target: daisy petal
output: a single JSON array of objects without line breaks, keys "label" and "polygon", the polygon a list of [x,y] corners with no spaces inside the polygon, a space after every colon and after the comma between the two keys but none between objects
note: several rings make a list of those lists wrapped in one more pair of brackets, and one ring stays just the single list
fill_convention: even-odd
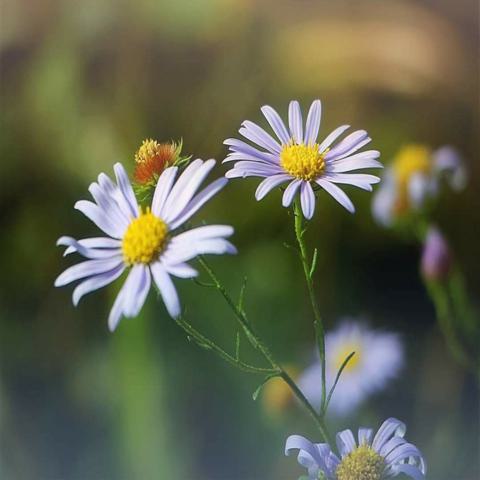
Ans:
[{"label": "daisy petal", "polygon": [[152,202],[152,206],[151,210],[154,215],[159,216],[164,206],[166,199],[167,199],[173,185],[178,169],[175,165],[164,170],[159,179],[156,186]]},{"label": "daisy petal", "polygon": [[243,127],[239,129],[239,133],[248,139],[267,150],[271,152],[279,153],[281,151],[281,147],[279,143],[264,130],[253,122],[247,120],[242,123]]},{"label": "daisy petal", "polygon": [[81,298],[85,295],[89,293],[105,286],[111,283],[115,280],[122,274],[125,269],[125,265],[121,264],[115,268],[107,272],[93,276],[86,280],[82,282],[74,289],[72,298],[74,306],[77,306]]},{"label": "daisy petal", "polygon": [[259,184],[256,190],[255,197],[257,201],[262,200],[271,190],[280,185],[286,182],[291,179],[290,175],[284,174],[278,174],[266,178]]},{"label": "daisy petal", "polygon": [[315,181],[320,186],[326,191],[345,208],[351,213],[355,213],[355,208],[353,204],[346,194],[338,187],[328,181],[321,179]]},{"label": "daisy petal", "polygon": [[131,212],[134,217],[137,217],[139,213],[138,204],[130,182],[127,174],[124,168],[119,162],[114,165],[114,170],[117,180],[117,184],[123,195],[128,202]]},{"label": "daisy petal", "polygon": [[63,286],[80,279],[94,275],[105,273],[115,268],[121,264],[123,264],[123,260],[121,255],[107,259],[102,259],[88,260],[77,264],[68,268],[61,274],[57,278],[54,283],[55,287]]},{"label": "daisy petal", "polygon": [[114,224],[108,216],[107,213],[94,203],[86,200],[80,200],[75,203],[74,208],[80,211],[98,227],[108,235],[118,239],[122,238],[125,230],[121,225]]},{"label": "daisy petal", "polygon": [[320,126],[321,116],[321,104],[320,100],[315,100],[311,106],[307,117],[306,126],[305,132],[304,143],[308,145],[313,145],[317,139]]},{"label": "daisy petal", "polygon": [[290,135],[289,135],[284,123],[278,113],[270,106],[266,105],[261,108],[261,110],[270,125],[277,136],[283,144],[288,144],[290,140]]},{"label": "daisy petal", "polygon": [[339,127],[338,127],[327,136],[319,146],[319,150],[320,152],[324,152],[332,143],[350,127],[350,125],[343,125]]},{"label": "daisy petal", "polygon": [[358,149],[358,145],[368,137],[368,133],[364,130],[357,130],[346,137],[337,145],[328,152],[325,157],[326,160],[337,158],[345,154],[353,149],[353,148]]},{"label": "daisy petal", "polygon": [[186,263],[179,263],[175,265],[164,265],[166,271],[171,275],[181,278],[193,278],[197,276],[199,272]]},{"label": "daisy petal", "polygon": [[289,105],[289,125],[292,137],[297,144],[303,144],[303,123],[302,116],[300,108],[298,101],[291,101]]},{"label": "daisy petal", "polygon": [[307,220],[310,220],[313,216],[315,208],[315,195],[311,186],[309,182],[303,181],[301,185],[300,196],[302,210],[304,215]]},{"label": "daisy petal", "polygon": [[282,205],[285,207],[289,207],[291,204],[298,190],[298,189],[302,183],[302,179],[296,179],[291,182],[290,183],[286,188],[282,198]]},{"label": "daisy petal", "polygon": [[219,178],[206,187],[193,197],[180,214],[175,219],[171,221],[170,226],[172,230],[177,228],[192,217],[199,209],[222,189],[229,181],[225,178]]},{"label": "daisy petal", "polygon": [[178,295],[174,285],[169,275],[164,268],[159,262],[155,262],[150,267],[153,278],[159,290],[169,315],[173,318],[177,318],[181,313],[181,308]]},{"label": "daisy petal", "polygon": [[109,258],[119,255],[121,252],[119,247],[112,249],[96,249],[87,247],[83,245],[71,237],[65,236],[61,236],[57,241],[57,246],[66,246],[68,247],[64,255],[67,254],[68,249],[71,248],[72,250],[77,252],[84,257],[92,259]]}]

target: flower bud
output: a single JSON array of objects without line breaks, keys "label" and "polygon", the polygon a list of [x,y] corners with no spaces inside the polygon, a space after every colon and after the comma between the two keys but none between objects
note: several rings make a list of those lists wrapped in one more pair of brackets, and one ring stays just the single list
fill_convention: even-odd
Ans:
[{"label": "flower bud", "polygon": [[452,265],[452,257],[451,252],[446,240],[439,230],[434,227],[430,227],[427,233],[423,249],[421,261],[421,271],[424,277],[429,280],[435,280],[440,281],[446,279],[450,273]]}]

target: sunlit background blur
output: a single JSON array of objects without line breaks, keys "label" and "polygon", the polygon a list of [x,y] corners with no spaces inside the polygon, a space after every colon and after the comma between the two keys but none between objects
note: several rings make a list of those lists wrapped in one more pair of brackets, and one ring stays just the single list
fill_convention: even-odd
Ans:
[{"label": "sunlit background blur", "polygon": [[[221,141],[235,134],[243,119],[261,121],[260,105],[269,104],[286,113],[289,99],[298,99],[305,107],[315,98],[323,99],[322,135],[343,123],[368,130],[385,164],[403,144],[417,140],[435,147],[448,143],[456,146],[467,162],[470,183],[464,193],[443,195],[434,215],[456,253],[478,312],[480,277],[478,234],[480,222],[478,143],[478,5],[476,0],[356,0],[318,1],[296,0],[1,0],[0,25],[1,62],[0,191],[0,477],[4,479],[146,479],[213,480],[296,479],[302,472],[294,459],[283,457],[284,439],[293,432],[321,441],[305,413],[294,404],[276,415],[263,398],[251,400],[260,379],[235,370],[187,340],[152,293],[140,317],[122,322],[114,335],[108,332],[106,318],[119,284],[88,296],[76,309],[71,304],[71,288],[53,289],[53,280],[70,262],[54,244],[59,235],[95,236],[95,227],[72,207],[77,199],[87,198],[87,186],[101,170],[110,173],[116,160],[131,168],[135,151],[146,136],[164,140],[184,138],[184,151],[199,157],[223,159],[227,152]],[[357,215],[349,215],[327,195],[322,195],[308,239],[319,247],[317,293],[328,329],[344,315],[363,315],[375,326],[400,333],[406,345],[407,363],[398,380],[349,417],[329,420],[332,431],[362,424],[376,426],[391,415],[408,423],[408,439],[418,445],[427,457],[431,480],[474,480],[478,478],[478,393],[474,376],[459,365],[448,352],[418,272],[419,246],[377,226],[370,215],[371,194],[346,188],[357,206]],[[247,307],[256,325],[280,360],[301,370],[310,361],[313,337],[311,315],[297,258],[281,244],[292,239],[291,218],[281,206],[279,191],[257,204],[253,196],[257,180],[232,182],[196,219],[235,225],[239,256],[211,260],[231,290],[238,291],[244,276],[248,276]],[[228,348],[234,348],[235,321],[215,293],[186,281],[177,282],[189,319]],[[245,358],[256,358],[245,346]]]}]

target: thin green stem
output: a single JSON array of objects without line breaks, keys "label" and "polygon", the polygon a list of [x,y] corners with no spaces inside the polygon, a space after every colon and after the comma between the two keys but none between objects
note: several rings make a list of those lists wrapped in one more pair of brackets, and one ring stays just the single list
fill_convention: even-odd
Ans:
[{"label": "thin green stem", "polygon": [[281,373],[272,368],[257,367],[242,361],[237,357],[231,355],[220,347],[210,339],[202,334],[182,317],[177,317],[175,320],[180,327],[202,347],[211,350],[221,357],[222,359],[243,371],[250,373],[261,374],[271,374],[276,373],[280,374]]},{"label": "thin green stem", "polygon": [[236,319],[242,327],[246,335],[253,347],[259,351],[269,363],[273,370],[277,371],[279,377],[283,379],[300,402],[312,418],[317,426],[323,438],[327,443],[332,444],[323,416],[319,415],[301,391],[293,379],[275,359],[273,355],[267,346],[256,333],[245,312],[232,298],[219,280],[214,272],[203,257],[199,257],[200,264],[224,299],[233,312]]},{"label": "thin green stem", "polygon": [[321,381],[322,389],[320,416],[325,417],[327,403],[326,384],[326,369],[325,346],[325,335],[323,323],[314,290],[313,273],[315,268],[315,264],[317,260],[316,255],[314,254],[311,265],[309,261],[307,249],[304,238],[305,229],[304,231],[303,215],[300,207],[296,201],[294,205],[295,229],[295,233],[299,249],[300,258],[303,268],[310,300],[314,316],[314,324],[316,339],[318,347],[321,365],[322,375]]}]

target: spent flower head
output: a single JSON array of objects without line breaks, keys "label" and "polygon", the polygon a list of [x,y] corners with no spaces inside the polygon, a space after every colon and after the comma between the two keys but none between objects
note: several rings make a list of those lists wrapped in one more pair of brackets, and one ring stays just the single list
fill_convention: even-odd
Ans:
[{"label": "spent flower head", "polygon": [[242,140],[231,138],[224,141],[229,147],[230,152],[224,162],[235,162],[233,168],[226,173],[227,178],[259,177],[264,179],[259,185],[255,194],[257,201],[261,200],[274,188],[288,183],[283,194],[282,203],[283,207],[289,207],[298,193],[304,218],[311,219],[314,213],[316,200],[316,192],[323,189],[351,213],[356,211],[351,201],[338,184],[351,185],[372,192],[372,185],[380,181],[377,176],[361,173],[350,173],[359,169],[383,167],[376,159],[381,155],[375,150],[357,152],[371,141],[366,130],[356,130],[334,145],[336,140],[348,129],[350,125],[343,125],[335,129],[321,141],[318,140],[321,118],[321,100],[315,100],[310,107],[304,127],[300,106],[297,101],[290,102],[288,116],[288,129],[277,112],[271,106],[263,106],[261,110],[277,139],[273,137],[257,124],[247,120],[243,122],[239,132],[244,138],[256,145],[255,147]]},{"label": "spent flower head", "polygon": [[285,454],[289,455],[298,450],[298,463],[308,470],[308,480],[324,479],[329,480],[385,480],[402,474],[414,480],[425,480],[426,466],[424,458],[418,448],[404,439],[406,428],[405,424],[394,418],[390,418],[383,423],[375,435],[372,428],[359,428],[358,433],[358,443],[350,429],[337,433],[336,440],[339,456],[334,453],[329,445],[324,443],[313,443],[300,435],[292,435],[286,440]]},{"label": "spent flower head", "polygon": [[115,300],[108,319],[109,328],[113,331],[122,317],[134,317],[139,313],[150,289],[152,277],[170,315],[175,318],[181,314],[181,307],[177,292],[171,277],[186,278],[196,277],[197,273],[187,262],[201,254],[236,254],[236,249],[226,238],[233,234],[233,227],[225,225],[204,226],[177,233],[177,229],[183,225],[209,200],[225,186],[227,179],[219,178],[197,193],[200,186],[215,165],[215,160],[204,161],[197,159],[190,164],[176,180],[178,166],[167,167],[160,176],[156,185],[151,206],[143,209],[139,206],[129,179],[122,165],[118,163],[114,166],[116,183],[103,173],[88,187],[94,201],[80,200],[74,206],[101,229],[105,236],[77,240],[64,236],[57,241],[58,245],[67,246],[64,256],[75,252],[88,259],[65,270],[55,281],[55,286],[59,287],[81,279],[73,294],[73,304],[77,305],[82,296],[109,284],[121,276],[125,270],[130,271]]}]

